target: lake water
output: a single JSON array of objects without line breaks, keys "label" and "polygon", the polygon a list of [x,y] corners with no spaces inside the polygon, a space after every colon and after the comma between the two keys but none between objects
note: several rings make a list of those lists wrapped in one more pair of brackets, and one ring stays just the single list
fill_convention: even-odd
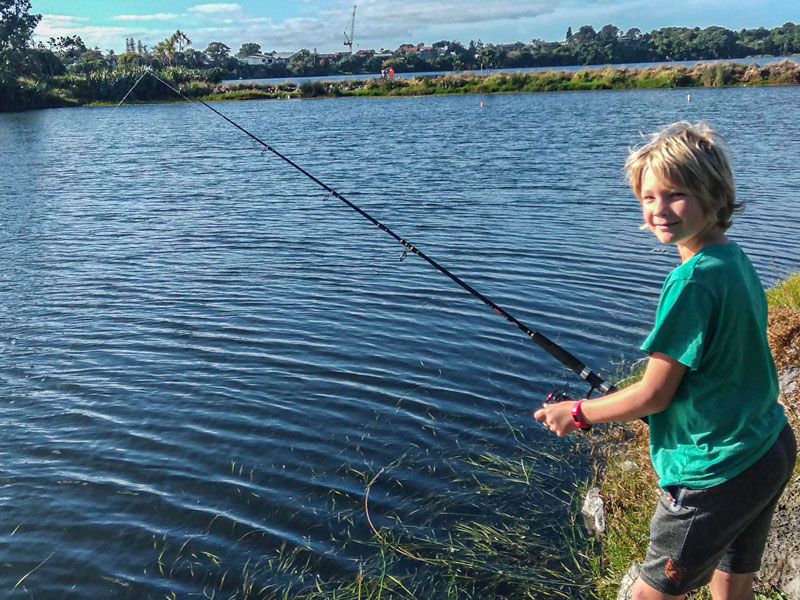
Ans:
[{"label": "lake water", "polygon": [[[405,522],[446,538],[448,525],[424,499],[456,489],[477,520],[495,518],[499,500],[483,500],[464,457],[489,453],[514,460],[520,441],[548,455],[535,468],[539,484],[510,489],[507,501],[540,503],[542,531],[567,516],[566,493],[586,472],[585,460],[571,457],[575,441],[553,439],[530,419],[530,412],[554,386],[571,383],[576,394],[586,388],[515,328],[414,255],[399,261],[403,247],[219,118],[199,105],[67,109],[0,115],[0,209],[1,295],[0,587],[15,599],[212,597],[268,597],[234,592],[251,581],[259,589],[294,575],[270,562],[277,553],[303,548],[315,575],[353,574],[377,552],[363,508],[372,476],[371,516],[378,528]],[[638,228],[640,216],[620,173],[628,148],[645,132],[679,119],[709,120],[730,138],[740,196],[750,203],[730,233],[749,253],[766,285],[800,268],[799,121],[800,86],[695,90],[671,90],[488,96],[241,102],[216,107],[314,174],[526,323],[563,345],[594,369],[613,372],[622,355],[634,360],[652,319],[661,282],[679,258]]]}]

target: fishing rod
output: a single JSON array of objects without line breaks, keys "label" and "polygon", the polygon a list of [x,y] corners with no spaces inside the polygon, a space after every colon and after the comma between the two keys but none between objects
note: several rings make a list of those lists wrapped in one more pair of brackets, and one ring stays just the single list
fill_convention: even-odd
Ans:
[{"label": "fishing rod", "polygon": [[576,357],[541,333],[530,328],[433,259],[342,195],[286,156],[234,121],[204,101],[189,98],[178,89],[148,69],[147,73],[187,101],[201,104],[255,141],[263,147],[265,153],[269,151],[314,182],[328,193],[325,198],[333,197],[339,200],[381,230],[389,235],[405,247],[400,259],[403,260],[409,251],[421,258],[525,333],[533,341],[566,367],[575,373],[590,385],[590,389],[586,396],[588,399],[595,390],[599,390],[605,394],[615,391],[616,388],[590,369]]}]

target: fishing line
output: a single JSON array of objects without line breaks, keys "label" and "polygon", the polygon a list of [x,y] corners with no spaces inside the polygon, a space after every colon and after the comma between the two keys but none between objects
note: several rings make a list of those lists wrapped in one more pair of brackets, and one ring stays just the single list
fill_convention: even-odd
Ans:
[{"label": "fishing line", "polygon": [[[405,247],[401,261],[409,251],[421,258],[525,333],[533,341],[566,367],[578,375],[591,386],[587,398],[596,390],[606,393],[613,392],[615,388],[568,351],[539,332],[533,330],[423,252],[329,186],[286,156],[203,100],[189,98],[173,85],[158,76],[150,69],[147,73],[188,102],[201,104],[239,130],[263,147],[265,153],[269,151],[293,168],[300,172],[327,192],[326,198],[333,197],[339,200],[378,228],[392,237]],[[139,84],[140,78],[133,87]]]}]

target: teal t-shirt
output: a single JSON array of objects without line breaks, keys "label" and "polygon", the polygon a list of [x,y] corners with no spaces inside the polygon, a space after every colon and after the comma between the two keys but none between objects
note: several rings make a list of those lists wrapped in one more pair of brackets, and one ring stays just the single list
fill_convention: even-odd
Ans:
[{"label": "teal t-shirt", "polygon": [[755,463],[770,447],[787,421],[782,406],[777,402],[778,390],[776,369],[767,341],[767,306],[763,287],[749,259],[734,242],[728,244],[708,246],[672,271],[663,285],[653,329],[640,348],[648,353],[663,353],[687,366],[687,371],[667,409],[649,417],[651,458],[661,486],[680,485],[696,489],[704,489],[727,481]]}]

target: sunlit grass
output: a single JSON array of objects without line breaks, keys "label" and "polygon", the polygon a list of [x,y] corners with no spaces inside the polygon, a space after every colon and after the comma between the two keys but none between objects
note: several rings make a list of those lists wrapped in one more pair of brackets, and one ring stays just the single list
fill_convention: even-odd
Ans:
[{"label": "sunlit grass", "polygon": [[767,295],[768,303],[771,308],[785,307],[797,310],[800,309],[800,273],[794,273],[778,284],[767,290]]}]

